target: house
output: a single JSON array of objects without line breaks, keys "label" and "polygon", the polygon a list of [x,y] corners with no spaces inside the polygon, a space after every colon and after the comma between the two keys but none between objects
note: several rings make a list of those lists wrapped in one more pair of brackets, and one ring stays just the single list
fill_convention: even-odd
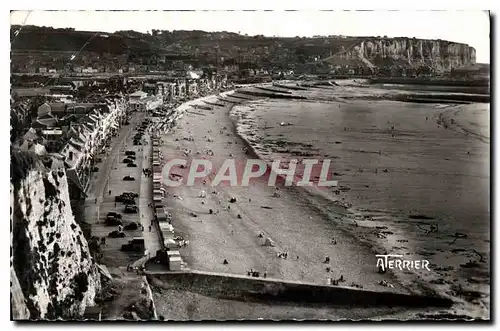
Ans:
[{"label": "house", "polygon": [[[64,146],[60,153],[63,157],[68,169],[73,169],[76,171],[82,160],[83,152],[82,154],[83,149],[82,145],[75,140],[74,139],[71,143],[69,142]],[[73,139],[72,137],[70,140]]]},{"label": "house", "polygon": [[33,122],[32,127],[36,129],[46,129],[58,127],[58,120],[53,115],[49,114],[46,115],[38,118]]},{"label": "house", "polygon": [[193,71],[187,71],[186,76],[187,79],[199,79],[202,73],[197,73]]},{"label": "house", "polygon": [[83,68],[81,72],[84,73],[97,73],[98,71],[98,70],[91,67],[86,67],[88,68]]},{"label": "house", "polygon": [[[107,98],[105,103],[85,103],[68,105],[65,116],[63,117],[64,127],[59,127],[60,130],[45,128],[46,133],[53,136],[62,132],[66,131],[65,137],[65,144],[60,151],[61,159],[64,160],[69,182],[70,195],[72,200],[80,200],[84,194],[84,190],[89,181],[95,153],[104,145],[112,132],[118,128],[120,121],[125,113],[125,103],[123,99],[116,100]],[[42,111],[51,116],[47,106],[43,106]]]},{"label": "house", "polygon": [[42,118],[45,116],[49,115],[54,116],[55,113],[64,113],[67,106],[65,103],[60,103],[62,102],[56,103],[48,103],[46,102],[37,108],[37,114],[38,118]]},{"label": "house", "polygon": [[47,152],[44,145],[41,144],[35,141],[29,140],[24,140],[22,144],[19,147],[20,150],[26,151],[33,152],[38,155],[43,155],[47,154]]},{"label": "house", "polygon": [[140,100],[146,98],[148,94],[145,92],[139,90],[129,95],[129,98],[132,100]]},{"label": "house", "polygon": [[132,109],[139,111],[144,111],[153,110],[157,108],[163,104],[163,97],[160,95],[148,96],[146,92],[141,91],[137,91],[129,95],[129,104]]},{"label": "house", "polygon": [[142,91],[137,91],[129,95],[129,103],[132,109],[139,111],[145,111],[146,106],[144,100],[147,96],[147,93]]},{"label": "house", "polygon": [[35,129],[31,127],[26,133],[23,137],[23,140],[28,140],[35,141],[39,139],[40,137],[37,133]]},{"label": "house", "polygon": [[39,117],[43,116],[47,114],[51,114],[51,109],[50,105],[46,102],[45,103],[39,106],[37,110],[37,116]]}]

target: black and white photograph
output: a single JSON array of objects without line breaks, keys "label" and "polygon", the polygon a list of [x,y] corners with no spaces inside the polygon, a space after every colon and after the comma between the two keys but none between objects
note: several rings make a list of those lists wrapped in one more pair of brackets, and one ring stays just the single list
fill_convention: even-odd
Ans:
[{"label": "black and white photograph", "polygon": [[10,321],[71,321],[174,322],[297,321],[454,321],[491,322],[492,226],[492,146],[490,40],[493,15],[489,10],[240,10],[209,9],[202,10],[11,10],[10,24]]}]

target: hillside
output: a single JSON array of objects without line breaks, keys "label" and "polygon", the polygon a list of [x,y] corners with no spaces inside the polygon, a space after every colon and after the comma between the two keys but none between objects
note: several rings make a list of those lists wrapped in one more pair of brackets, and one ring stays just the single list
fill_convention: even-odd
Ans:
[{"label": "hillside", "polygon": [[[11,26],[12,62],[21,63],[28,53],[45,52],[46,59],[57,60],[59,52],[67,63],[68,52],[96,53],[94,60],[114,62],[116,66],[132,63],[154,65],[180,59],[198,65],[229,65],[234,64],[294,69],[306,65],[322,68],[334,66],[364,68],[400,67],[409,68],[429,67],[436,71],[448,71],[452,69],[465,67],[475,64],[475,49],[467,45],[443,40],[425,40],[412,38],[356,37],[335,36],[308,38],[288,38],[240,35],[235,33],[223,32],[188,31],[165,31],[153,30],[151,34],[145,34],[133,31],[120,31],[113,33],[88,32],[69,29],[56,29],[44,27],[27,26],[16,36],[19,26]],[[36,58],[29,60],[36,62]]]},{"label": "hillside", "polygon": [[152,54],[154,51],[158,51],[153,44],[149,43],[138,38],[128,37],[124,35],[82,31],[76,31],[69,29],[55,29],[48,27],[25,26],[18,35],[14,37],[14,32],[21,27],[12,25],[11,30],[12,50],[62,51],[79,51],[83,46],[86,51],[91,52],[118,54],[125,54],[131,52],[147,54]]}]

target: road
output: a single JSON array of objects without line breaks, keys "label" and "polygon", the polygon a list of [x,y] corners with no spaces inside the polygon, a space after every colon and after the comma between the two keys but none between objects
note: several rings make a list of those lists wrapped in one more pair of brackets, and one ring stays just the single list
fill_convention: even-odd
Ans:
[{"label": "road", "polygon": [[[118,212],[122,214],[122,220],[124,225],[134,221],[143,226],[135,230],[124,230],[126,238],[106,238],[103,263],[109,266],[124,266],[139,259],[143,254],[127,253],[120,251],[121,245],[126,244],[132,237],[143,237],[145,242],[145,248],[151,256],[155,256],[156,252],[161,248],[159,234],[156,227],[152,225],[150,230],[151,221],[154,217],[153,208],[150,204],[152,200],[152,177],[146,177],[141,170],[151,167],[151,140],[147,133],[142,140],[148,143],[141,146],[134,146],[132,142],[135,129],[145,117],[146,113],[133,113],[130,125],[121,127],[118,137],[113,137],[108,155],[102,155],[103,162],[98,164],[99,170],[92,178],[89,184],[85,208],[85,220],[92,225],[92,236],[104,237],[117,228],[106,226],[103,222],[108,212]],[[124,192],[136,192],[140,194],[137,203],[140,211],[136,214],[128,214],[123,212],[123,204],[115,204],[114,197]],[[125,150],[135,151],[137,156],[136,162],[138,166],[132,168],[121,162],[121,158],[125,156]],[[134,177],[136,181],[123,181],[123,177],[127,175]]]}]

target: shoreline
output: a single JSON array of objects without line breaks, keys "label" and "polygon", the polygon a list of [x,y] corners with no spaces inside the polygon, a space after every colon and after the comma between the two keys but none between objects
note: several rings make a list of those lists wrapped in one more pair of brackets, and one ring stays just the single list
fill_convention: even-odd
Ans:
[{"label": "shoreline", "polygon": [[[181,248],[181,255],[190,268],[211,271],[230,272],[243,275],[250,268],[268,271],[269,277],[296,280],[300,280],[300,272],[315,270],[316,275],[301,276],[310,281],[320,284],[325,284],[328,277],[338,278],[341,274],[336,275],[323,271],[327,266],[320,260],[327,256],[334,257],[335,269],[340,269],[349,284],[354,283],[372,289],[406,291],[395,283],[392,277],[377,273],[374,256],[364,248],[360,248],[349,238],[341,238],[341,233],[336,233],[332,236],[342,244],[332,246],[330,237],[325,233],[326,227],[332,232],[330,221],[325,219],[317,210],[308,207],[308,201],[289,188],[281,190],[283,198],[270,198],[275,189],[260,185],[247,188],[221,187],[214,190],[221,191],[214,195],[207,193],[213,189],[200,184],[192,187],[167,188],[168,194],[166,205],[172,215],[172,224],[190,244],[187,248]],[[232,154],[236,160],[245,160],[249,157],[242,152],[240,146],[245,144],[234,132],[234,124],[229,115],[232,105],[227,105],[204,113],[201,120],[199,114],[186,112],[177,128],[163,136],[163,154],[173,158],[180,157],[183,150],[191,150],[194,155],[202,150],[206,139],[206,132],[200,132],[201,128],[216,133],[219,125],[231,126],[231,130],[225,130],[226,135],[215,136],[212,144],[217,146],[216,156]],[[232,241],[231,249],[235,250],[234,255],[248,262],[248,266],[236,262],[230,262],[228,267],[222,264],[225,249],[214,247],[217,241],[225,245],[226,241]],[[301,251],[300,260],[291,262],[275,257],[280,250],[289,251],[296,250]],[[262,246],[257,237],[259,227],[280,248]],[[306,244],[314,237],[322,237],[323,245],[315,246],[311,252],[309,247],[295,247],[298,242]],[[231,211],[221,208],[228,208],[222,201],[228,201],[231,196],[237,197],[237,203],[231,206]],[[245,242],[244,246],[253,246],[256,252],[246,252],[237,246],[238,241]],[[293,231],[294,240],[279,232],[286,232],[287,227],[296,227]],[[266,218],[274,214],[280,221],[281,229]],[[298,229],[305,227],[317,228],[308,234],[301,234]],[[208,213],[208,208],[213,207],[221,210],[215,217]],[[385,279],[394,284],[394,289],[377,283]],[[175,173],[185,177],[186,169],[174,168]],[[237,219],[235,213],[241,214],[243,221],[236,221],[240,224],[228,224]],[[263,213],[259,205],[268,205],[268,210]],[[199,198],[200,192],[207,190],[206,198]],[[234,231],[246,232],[232,238]],[[358,261],[353,268],[353,259],[363,260],[361,265]],[[367,269],[363,272],[351,272],[358,268]],[[245,195],[252,198],[247,202],[243,201]],[[193,141],[186,140],[186,136],[191,136]],[[200,257],[202,250],[206,258]],[[295,205],[301,200],[302,206]],[[236,263],[235,268],[231,267],[231,263]],[[290,263],[301,264],[295,267]],[[245,214],[251,220],[246,220]],[[192,224],[202,222],[197,226]],[[364,258],[359,258],[360,253]]]},{"label": "shoreline", "polygon": [[[188,269],[245,276],[249,269],[259,271],[261,278],[264,271],[271,278],[326,285],[328,278],[345,280],[339,286],[367,289],[371,291],[412,294],[400,285],[390,273],[379,274],[375,265],[376,259],[369,249],[334,228],[328,218],[299,193],[289,188],[280,189],[281,198],[272,198],[275,188],[257,183],[248,187],[212,186],[195,183],[194,187],[167,187],[167,193],[163,203],[171,216],[176,235],[189,242],[187,246],[178,249]],[[225,107],[214,107],[210,110],[199,109],[195,112],[186,112],[175,128],[163,136],[162,154],[168,159],[181,158],[184,150],[192,150],[188,158],[203,156],[196,154],[207,148],[213,150],[216,157],[228,157],[232,153],[235,160],[245,160],[252,157],[241,150],[244,143],[235,133],[234,123],[229,116],[233,103],[225,102]],[[203,314],[220,315],[221,311],[212,308],[220,304],[224,307],[235,304],[241,307],[241,313],[253,318],[255,303],[229,301],[210,295],[200,297],[194,293],[189,295],[181,290],[168,290],[153,286],[155,301],[158,313],[175,319],[186,314],[171,304],[172,297],[181,302],[189,314],[192,309]],[[392,308],[371,310],[351,308],[341,313],[336,312],[339,308],[325,308],[332,318],[342,319],[361,314],[388,315],[395,313]],[[294,303],[291,310],[297,313],[291,318],[323,318],[324,310],[316,310]],[[267,306],[266,316],[281,316],[284,308],[291,304]],[[187,171],[178,167],[170,171],[186,177]],[[277,254],[285,251],[289,253],[288,259],[279,258]],[[232,319],[231,314],[223,314],[220,318]],[[217,211],[214,215],[208,213],[209,207]],[[325,256],[332,258],[330,263],[324,263]],[[269,246],[264,242],[268,237],[273,244]],[[409,309],[404,315],[408,316],[416,310]],[[222,128],[223,134],[212,136]],[[332,237],[339,243],[331,245]],[[235,203],[228,202],[233,197],[237,199]],[[202,199],[201,191],[207,192]],[[228,264],[221,263],[227,258]],[[260,239],[258,233],[264,234]],[[185,138],[192,137],[192,141]]]},{"label": "shoreline", "polygon": [[[368,246],[374,250],[378,249],[380,251],[388,248],[382,244],[380,240],[366,239],[363,233],[356,225],[356,230],[344,222],[338,222],[335,226],[339,225],[342,230],[348,235],[352,236],[361,243]],[[403,283],[406,283],[405,287],[414,291],[425,293],[440,293],[439,286],[431,285],[433,282],[429,283],[429,280],[435,281],[438,278],[434,279],[419,276],[410,281],[403,281]],[[359,213],[355,212],[356,209],[351,210],[351,208],[345,210],[346,220],[351,220],[347,222],[354,222],[362,224],[361,227],[366,228],[375,228],[375,225],[380,226],[386,226],[383,220],[374,222],[367,222],[372,224],[367,224],[363,218],[363,214],[367,214],[360,210]],[[446,294],[446,296],[451,298],[457,302],[460,307],[453,307],[458,310],[457,315],[466,314],[476,315],[478,307],[474,306],[472,310],[466,308],[470,305],[463,298],[459,298],[460,295],[457,296],[455,295]],[[249,114],[249,109],[244,109],[248,107],[249,102],[243,102],[235,107],[241,107],[239,116],[233,113],[233,118],[237,117],[236,131],[240,129],[239,125],[241,121],[241,113],[245,114]],[[246,145],[250,145],[250,150],[258,157],[262,159],[265,157],[256,150],[253,145],[252,147],[252,142],[248,141],[248,135],[245,139],[243,132],[238,132],[238,136],[244,140]],[[313,196],[311,198],[318,201],[320,205],[322,204],[324,205],[331,201],[331,197],[319,196],[318,195],[314,196],[314,193],[308,192],[310,190],[304,190],[301,188],[304,191]],[[476,317],[485,316],[480,313]],[[248,121],[244,124],[249,127]],[[398,282],[403,280],[398,277]],[[282,102],[273,100],[273,102]],[[256,125],[256,123],[252,123],[251,125]],[[307,100],[312,102],[314,100]],[[438,262],[438,266],[441,267],[439,263]],[[302,102],[299,99],[298,102]],[[322,100],[316,102],[322,102]],[[358,218],[359,215],[362,218]],[[391,230],[391,227],[388,228]],[[251,138],[253,139],[253,135]],[[418,275],[414,275],[414,277]],[[465,307],[463,306],[465,303]],[[288,102],[290,101],[283,101]]]},{"label": "shoreline", "polygon": [[[197,185],[193,187],[178,189],[167,188],[166,207],[172,215],[172,222],[178,235],[189,241],[189,245],[180,249],[181,255],[190,269],[211,272],[227,272],[238,275],[244,274],[246,269],[264,268],[272,278],[300,281],[300,278],[279,261],[277,266],[267,269],[266,265],[276,264],[276,257],[265,253],[265,249],[279,252],[283,247],[287,251],[297,243],[305,244],[319,232],[314,232],[295,239],[276,240],[276,236],[284,227],[279,230],[266,222],[266,218],[275,214],[275,209],[287,209],[286,218],[293,224],[281,223],[286,227],[290,227],[301,218],[294,207],[302,204],[302,211],[307,210],[313,223],[323,220],[328,229],[323,232],[334,231],[336,240],[347,243],[348,248],[341,249],[342,253],[353,254],[365,261],[372,260],[375,267],[375,254],[385,247],[364,238],[365,230],[360,230],[363,226],[353,231],[353,221],[363,223],[360,218],[348,208],[337,206],[330,208],[331,202],[326,195],[318,195],[307,189],[286,188],[281,191],[283,196],[279,202],[271,197],[271,192],[261,188],[250,188],[253,192],[243,192],[244,196],[251,196],[252,204],[257,196],[266,197],[262,200],[271,207],[265,214],[246,203],[242,203],[242,189],[225,187],[218,190],[216,199],[212,197],[209,186]],[[252,88],[247,86],[232,90],[206,96],[189,101],[176,108],[178,125],[162,136],[165,144],[161,147],[164,154],[171,158],[181,157],[183,150],[189,151],[188,159],[202,154],[209,145],[218,145],[219,149],[214,155],[228,154],[237,159],[264,158],[244,136],[238,129],[238,116],[234,114],[234,109],[239,106],[247,107],[249,103],[273,99],[248,93],[238,95],[238,90]],[[394,287],[397,292],[442,296],[440,291],[431,286],[423,279],[417,283],[406,284],[390,272],[383,275],[383,279]],[[357,268],[350,265],[350,258],[337,253],[335,263],[350,280],[353,272]],[[373,267],[359,283],[352,282],[351,286],[362,284],[372,290],[387,291],[387,287],[373,285],[376,271]],[[272,238],[278,247],[264,247],[255,238],[261,226],[266,228],[265,237]],[[228,206],[214,219],[206,210],[211,206],[218,209],[225,204],[224,200]],[[310,278],[306,281],[324,285],[329,275]],[[248,224],[231,224],[239,211],[243,215],[241,223],[245,223],[248,215],[250,219]],[[455,306],[449,312],[458,316],[463,316],[464,308]],[[220,139],[209,140],[222,125],[224,133]],[[229,266],[223,266],[221,262],[229,251]],[[230,197],[237,197],[238,206],[227,203]],[[243,156],[240,146],[246,147],[248,152]],[[208,194],[202,199],[199,194],[205,190]],[[406,311],[403,315],[410,316],[416,312]],[[257,251],[248,253],[249,247],[253,247]],[[238,239],[233,239],[233,229],[237,234]],[[312,88],[308,88],[302,92],[310,93]],[[429,310],[425,312],[431,315],[436,313]],[[295,202],[293,207],[289,206],[290,201]],[[157,302],[162,300],[155,294]],[[461,305],[462,301],[454,301]],[[192,136],[192,141],[186,138]],[[309,220],[304,225],[309,226]],[[268,232],[266,226],[271,226]],[[246,247],[246,252],[240,247]],[[237,265],[233,266],[235,258]],[[225,209],[230,207],[231,211]]]}]

